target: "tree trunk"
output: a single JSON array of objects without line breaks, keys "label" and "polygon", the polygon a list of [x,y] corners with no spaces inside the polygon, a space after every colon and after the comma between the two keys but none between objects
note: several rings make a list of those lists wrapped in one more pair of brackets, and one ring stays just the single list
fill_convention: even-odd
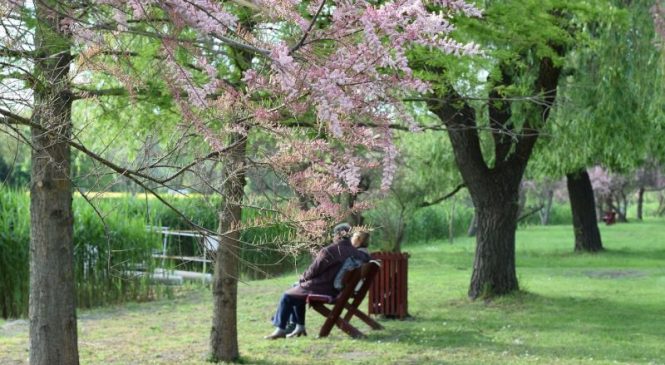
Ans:
[{"label": "tree trunk", "polygon": [[597,223],[594,195],[588,173],[584,168],[574,173],[567,174],[567,184],[569,195],[573,219],[573,227],[575,238],[575,251],[591,252],[595,252],[603,250],[601,238]]},{"label": "tree trunk", "polygon": [[216,257],[213,285],[214,309],[210,341],[212,361],[236,362],[239,358],[238,338],[237,329],[237,285],[239,277],[240,239],[240,229],[244,188],[246,183],[245,172],[246,141],[242,135],[236,134],[232,138],[231,143],[238,143],[233,149],[228,152],[224,162],[223,173],[222,177],[224,182],[222,188],[223,200],[219,215],[219,229],[220,240]]},{"label": "tree trunk", "polygon": [[597,221],[600,221],[603,217],[606,212],[605,205],[605,199],[599,198],[598,198],[596,202]]},{"label": "tree trunk", "polygon": [[617,193],[617,199],[616,199],[618,207],[617,212],[617,221],[625,223],[628,222],[627,218],[628,204],[628,200],[626,195],[623,191],[623,189]]},{"label": "tree trunk", "polygon": [[405,209],[406,208],[402,207],[400,213],[395,236],[395,240],[390,250],[392,252],[401,252],[401,247],[405,236],[406,228],[405,213]]},{"label": "tree trunk", "polygon": [[516,214],[516,218],[518,218],[518,219],[524,214],[527,200],[526,191],[520,184],[520,187],[518,193],[518,209]]},{"label": "tree trunk", "polygon": [[554,191],[550,189],[550,190],[547,191],[545,200],[544,204],[544,208],[540,210],[539,216],[540,214],[541,225],[548,225],[549,223],[551,212]]},{"label": "tree trunk", "polygon": [[[468,294],[471,299],[507,294],[519,289],[515,268],[515,237],[520,183],[538,137],[540,125],[546,122],[555,100],[561,68],[547,56],[538,61],[538,75],[534,83],[534,90],[542,95],[542,102],[534,108],[517,130],[512,116],[512,101],[505,98],[499,91],[502,86],[513,84],[513,73],[509,64],[498,65],[501,76],[489,93],[490,101],[487,105],[488,117],[494,149],[493,165],[489,166],[485,160],[478,131],[480,116],[452,87],[448,88],[444,101],[428,101],[429,108],[446,125],[456,163],[473,201],[478,219],[477,245],[472,276]],[[555,50],[563,56],[564,47],[554,46]]]},{"label": "tree trunk", "polygon": [[468,296],[473,299],[489,297],[506,294],[519,289],[515,267],[515,234],[517,223],[517,214],[519,207],[519,182],[511,185],[507,180],[492,188],[487,187],[484,191],[475,192],[474,203],[478,220],[478,228],[476,236],[476,250],[471,281]]},{"label": "tree trunk", "polygon": [[448,226],[448,230],[449,240],[452,245],[454,242],[454,238],[455,234],[454,230],[455,224],[455,217],[456,199],[453,199],[452,203],[451,210],[449,217]]},{"label": "tree trunk", "polygon": [[31,226],[30,235],[30,295],[29,302],[30,336],[29,356],[31,365],[48,365],[53,364],[70,365],[79,363],[77,343],[77,330],[73,252],[72,184],[70,178],[70,151],[68,143],[71,133],[71,115],[72,97],[68,81],[71,59],[69,38],[61,28],[62,13],[66,13],[56,1],[37,1],[34,6],[39,20],[35,32],[35,61],[34,72],[39,83],[34,89],[34,106],[32,122],[42,127],[31,129],[33,147],[31,161],[30,206]]},{"label": "tree trunk", "polygon": [[353,211],[360,194],[368,190],[370,186],[370,176],[366,174],[362,174],[358,188],[360,188],[358,192],[354,194],[348,194],[347,204],[348,208],[352,212],[347,218],[347,222],[352,226],[360,226],[364,224],[364,217],[360,211]]},{"label": "tree trunk", "polygon": [[639,220],[643,220],[643,205],[645,189],[642,185],[639,189],[638,193],[637,206],[637,219]]}]

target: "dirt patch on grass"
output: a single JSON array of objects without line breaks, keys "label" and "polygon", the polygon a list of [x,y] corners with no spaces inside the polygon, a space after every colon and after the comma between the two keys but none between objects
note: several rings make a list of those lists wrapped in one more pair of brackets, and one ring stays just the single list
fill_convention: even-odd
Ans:
[{"label": "dirt patch on grass", "polygon": [[371,352],[361,351],[350,351],[352,352],[347,352],[343,353],[340,357],[346,360],[353,361],[361,361],[370,359],[376,356],[375,354]]},{"label": "dirt patch on grass", "polygon": [[642,271],[636,270],[594,270],[592,271],[583,271],[583,274],[591,278],[606,279],[634,278],[639,277],[647,276],[647,273]]},{"label": "dirt patch on grass", "polygon": [[28,320],[24,320],[16,320],[8,321],[1,326],[0,327],[0,335],[7,337],[12,337],[21,334],[25,334],[28,330],[29,323]]}]

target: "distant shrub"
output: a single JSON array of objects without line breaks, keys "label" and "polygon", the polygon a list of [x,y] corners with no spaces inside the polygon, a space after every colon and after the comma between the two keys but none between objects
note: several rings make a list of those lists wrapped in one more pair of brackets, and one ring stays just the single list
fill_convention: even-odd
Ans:
[{"label": "distant shrub", "polygon": [[[75,193],[73,202],[74,220],[74,254],[78,307],[91,307],[136,300],[147,300],[168,292],[165,288],[148,283],[146,277],[129,277],[126,272],[138,270],[152,272],[156,264],[151,255],[162,248],[162,238],[160,234],[147,228],[153,226],[163,226],[173,230],[191,230],[189,223],[174,211],[156,199],[139,195],[117,194],[90,196],[97,211],[79,195]],[[27,316],[29,281],[29,197],[27,193],[0,187],[0,314],[5,317]],[[288,242],[291,232],[288,226],[281,224],[250,226],[241,232],[241,275],[247,278],[262,278],[293,269],[295,257],[285,253],[282,245]],[[170,203],[190,221],[213,231],[217,229],[217,210],[221,203],[221,198],[192,195],[187,197],[166,197]],[[201,244],[190,238],[181,238],[170,236],[167,254],[187,256],[201,256]],[[170,262],[166,261],[168,267],[188,270],[202,270],[195,263]],[[245,207],[242,220],[252,221],[267,213]],[[296,261],[307,261],[308,257],[300,256]],[[208,266],[207,270],[211,273],[212,267]]]},{"label": "distant shrub", "polygon": [[[89,307],[135,300],[143,300],[153,297],[156,293],[155,288],[147,283],[146,279],[139,277],[127,277],[126,271],[139,269],[148,271],[152,268],[151,259],[152,250],[159,246],[159,238],[154,234],[146,231],[144,217],[130,216],[125,208],[101,203],[99,209],[104,218],[103,222],[92,207],[79,196],[75,196],[73,204],[74,216],[74,260],[78,307]],[[4,318],[26,316],[28,310],[29,278],[29,260],[30,230],[29,197],[27,193],[0,187],[0,312]]]},{"label": "distant shrub", "polygon": [[29,237],[30,233],[28,196],[24,193],[19,193],[0,186],[0,313],[3,318],[22,316],[27,316],[29,283]]}]

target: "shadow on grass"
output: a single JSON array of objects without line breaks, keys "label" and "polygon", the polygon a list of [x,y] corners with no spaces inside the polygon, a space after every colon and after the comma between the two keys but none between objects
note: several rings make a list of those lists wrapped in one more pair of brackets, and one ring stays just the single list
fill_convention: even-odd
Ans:
[{"label": "shadow on grass", "polygon": [[631,258],[634,259],[659,260],[665,260],[665,250],[635,250],[627,248],[620,249],[607,249],[599,254],[604,255],[611,257],[615,257],[621,259]]},{"label": "shadow on grass", "polygon": [[[428,317],[424,316],[399,326],[399,333],[386,333],[375,337],[387,341],[398,341],[427,351],[427,348],[457,348],[466,351],[481,351],[504,355],[526,354],[552,359],[577,359],[592,358],[600,360],[633,362],[648,359],[661,359],[665,352],[656,343],[665,343],[665,331],[656,319],[665,316],[665,309],[656,305],[618,302],[603,298],[552,297],[525,292],[520,293],[486,303],[456,301],[449,303],[452,309],[447,311],[430,311]],[[635,340],[649,338],[648,344],[636,345]],[[391,328],[390,322],[385,322],[385,328]]]}]

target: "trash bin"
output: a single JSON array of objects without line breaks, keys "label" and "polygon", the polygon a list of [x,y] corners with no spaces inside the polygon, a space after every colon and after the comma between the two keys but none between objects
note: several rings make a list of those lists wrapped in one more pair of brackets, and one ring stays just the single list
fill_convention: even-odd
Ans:
[{"label": "trash bin", "polygon": [[396,318],[403,319],[408,316],[408,302],[407,298],[408,288],[408,253],[390,252],[376,252],[372,254],[372,258],[376,260],[381,260],[381,267],[371,286],[369,293],[369,307],[368,312],[371,314],[383,315],[389,318]]}]

